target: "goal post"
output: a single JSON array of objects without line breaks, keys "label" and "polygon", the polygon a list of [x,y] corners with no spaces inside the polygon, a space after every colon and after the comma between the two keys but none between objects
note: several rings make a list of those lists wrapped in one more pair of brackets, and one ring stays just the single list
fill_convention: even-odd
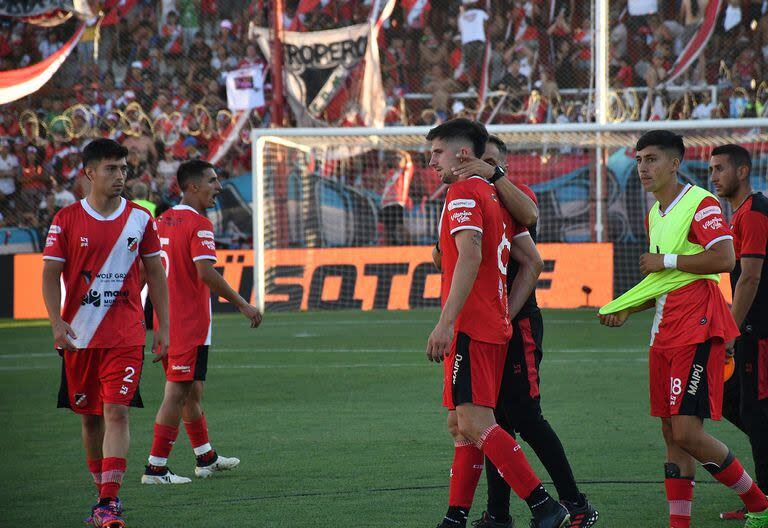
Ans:
[{"label": "goal post", "polygon": [[[438,305],[439,278],[429,266],[445,189],[428,166],[427,127],[258,129],[252,131],[252,171],[253,285],[255,299],[261,310],[409,308]],[[753,155],[752,183],[755,190],[766,190],[768,118],[712,120],[514,125],[489,125],[487,130],[504,141],[508,149],[508,173],[514,182],[528,184],[539,196],[540,218],[538,233],[543,254],[551,254],[557,288],[551,278],[540,280],[545,306],[591,305],[626,289],[639,278],[636,261],[645,244],[644,219],[652,200],[642,191],[634,170],[633,144],[644,131],[662,129],[675,131],[684,136],[687,151],[679,175],[687,181],[708,187],[707,166],[710,150],[721,143],[742,143]],[[600,275],[578,267],[579,259],[602,250],[609,245],[610,255]],[[589,294],[599,288],[601,295]]]}]

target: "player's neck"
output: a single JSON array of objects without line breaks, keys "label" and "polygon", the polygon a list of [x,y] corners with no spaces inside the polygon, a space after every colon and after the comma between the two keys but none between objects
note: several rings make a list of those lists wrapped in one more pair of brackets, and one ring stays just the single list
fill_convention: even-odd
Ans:
[{"label": "player's neck", "polygon": [[181,204],[192,208],[201,215],[205,215],[205,207],[201,207],[201,205],[194,200],[189,200],[183,197],[180,203]]},{"label": "player's neck", "polygon": [[91,193],[86,198],[87,201],[91,208],[103,216],[108,217],[118,209],[121,203],[121,196],[111,196],[99,195]]},{"label": "player's neck", "polygon": [[727,198],[732,210],[734,211],[740,207],[753,192],[753,191],[750,185],[746,185],[741,187],[731,196]]},{"label": "player's neck", "polygon": [[684,185],[678,181],[676,175],[674,179],[664,187],[653,193],[656,199],[658,200],[661,211],[665,211],[676,197],[677,197],[684,187]]}]

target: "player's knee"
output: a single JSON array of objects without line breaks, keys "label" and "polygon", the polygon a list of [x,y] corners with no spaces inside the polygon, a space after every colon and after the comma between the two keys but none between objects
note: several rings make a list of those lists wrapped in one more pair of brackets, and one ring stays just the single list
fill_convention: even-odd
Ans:
[{"label": "player's knee", "polygon": [[672,441],[678,446],[684,449],[690,448],[696,445],[698,440],[697,432],[684,427],[675,427],[673,426],[671,431]]},{"label": "player's knee", "polygon": [[663,437],[667,445],[674,443],[673,432],[671,421],[669,418],[661,418],[661,426]]},{"label": "player's knee", "polygon": [[103,417],[98,415],[82,415],[82,427],[86,434],[92,435],[96,434],[100,434],[103,427]]},{"label": "player's knee", "polygon": [[104,406],[104,417],[105,423],[115,426],[127,426],[129,421],[129,409],[126,405],[106,404]]}]

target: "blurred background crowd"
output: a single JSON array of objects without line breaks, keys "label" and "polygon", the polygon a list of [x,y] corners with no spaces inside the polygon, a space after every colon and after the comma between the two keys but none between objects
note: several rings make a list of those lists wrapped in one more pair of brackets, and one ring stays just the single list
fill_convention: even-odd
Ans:
[{"label": "blurred background crowd", "polygon": [[[93,137],[112,137],[129,147],[127,196],[151,202],[162,209],[178,202],[180,195],[174,174],[182,159],[212,157],[235,118],[227,105],[225,73],[245,66],[270,64],[249,36],[249,26],[270,27],[270,2],[262,0],[128,0],[119,24],[89,27],[74,51],[50,82],[37,92],[0,109],[0,226],[19,226],[42,232],[56,211],[84,196],[88,187],[79,162],[81,149]],[[401,0],[380,35],[381,64],[387,103],[386,125],[434,124],[453,116],[476,116],[480,92],[487,96],[485,120],[494,123],[586,122],[592,120],[593,18],[591,2],[563,0]],[[610,84],[615,93],[610,106],[613,120],[694,119],[767,115],[768,0],[726,0],[714,14],[714,33],[690,67],[671,81],[669,73],[718,0],[618,0],[610,2]],[[75,20],[50,29],[9,19],[0,19],[0,71],[22,68],[50,56],[72,37]],[[305,12],[306,0],[286,0],[285,30],[313,31],[366,22],[372,2],[368,0],[313,1],[313,9]],[[269,113],[273,87],[268,72],[264,83],[265,105],[250,112],[247,125],[217,165],[223,179],[249,173],[251,164],[250,129],[275,126]],[[353,126],[361,122],[352,107],[333,126]],[[423,194],[426,183],[415,181],[409,192]],[[485,78],[483,60],[486,50],[490,54]],[[385,174],[374,185],[385,185]],[[429,176],[417,170],[416,179]]]}]

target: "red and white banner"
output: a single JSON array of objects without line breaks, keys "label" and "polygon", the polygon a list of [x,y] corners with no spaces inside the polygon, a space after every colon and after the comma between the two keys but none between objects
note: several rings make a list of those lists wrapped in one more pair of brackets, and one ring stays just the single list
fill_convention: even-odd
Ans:
[{"label": "red and white banner", "polygon": [[61,66],[82,37],[86,24],[82,23],[75,33],[64,46],[44,60],[28,67],[0,72],[0,105],[6,104],[26,96],[40,89],[54,74]]},{"label": "red and white banner", "polygon": [[705,11],[702,23],[692,38],[687,44],[670,69],[662,84],[670,84],[690,67],[704,49],[709,41],[717,24],[718,16],[726,0],[711,0],[708,4]]}]

